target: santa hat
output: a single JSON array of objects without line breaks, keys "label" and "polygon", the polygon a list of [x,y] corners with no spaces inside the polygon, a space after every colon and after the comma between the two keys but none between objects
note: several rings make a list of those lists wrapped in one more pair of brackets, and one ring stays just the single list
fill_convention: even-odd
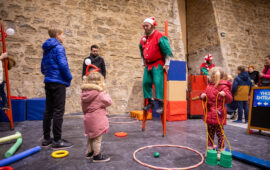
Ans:
[{"label": "santa hat", "polygon": [[154,17],[148,17],[150,18],[146,18],[144,21],[144,24],[146,22],[151,24],[152,25],[157,26],[157,22],[156,22]]},{"label": "santa hat", "polygon": [[207,54],[204,58],[204,59],[207,63],[207,61],[212,61],[213,58],[212,58],[211,54]]}]

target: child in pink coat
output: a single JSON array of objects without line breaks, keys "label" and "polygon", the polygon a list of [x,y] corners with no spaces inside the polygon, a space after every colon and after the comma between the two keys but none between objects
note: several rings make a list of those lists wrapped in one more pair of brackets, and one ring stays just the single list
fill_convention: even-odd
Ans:
[{"label": "child in pink coat", "polygon": [[[220,121],[223,130],[223,125],[226,125],[226,109],[224,113],[224,109],[227,107],[223,107],[223,101],[225,98],[225,104],[230,104],[233,100],[232,93],[231,95],[232,83],[228,81],[227,80],[227,75],[221,68],[217,67],[214,68],[210,70],[209,79],[209,84],[207,87],[206,92],[201,94],[201,99],[206,100],[207,97],[207,116],[206,118],[204,114],[204,120],[207,124],[207,128],[209,136],[208,139],[208,145],[209,149],[213,149],[213,145],[215,144],[211,142],[214,141],[215,134],[217,135],[218,139],[218,158],[220,158],[220,154],[221,152],[224,148],[224,141],[223,143],[224,137],[222,131],[219,124]],[[217,110],[216,107],[216,100],[217,102]],[[218,97],[217,99],[217,95],[219,95]]]},{"label": "child in pink coat", "polygon": [[87,159],[93,158],[93,162],[106,162],[110,160],[110,157],[101,154],[101,147],[102,135],[108,131],[109,127],[109,123],[108,121],[106,108],[112,104],[112,101],[110,97],[104,90],[104,79],[102,75],[98,72],[91,72],[88,76],[84,76],[83,81],[81,88],[82,89],[81,98],[82,109],[84,114],[84,120],[85,134],[88,138],[86,156]]}]

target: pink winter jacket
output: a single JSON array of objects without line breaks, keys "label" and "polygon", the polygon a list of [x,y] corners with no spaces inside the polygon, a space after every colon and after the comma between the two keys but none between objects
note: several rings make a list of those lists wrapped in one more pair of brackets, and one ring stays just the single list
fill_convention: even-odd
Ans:
[{"label": "pink winter jacket", "polygon": [[[226,108],[223,108],[223,97],[221,96],[218,97],[217,107],[217,112],[216,110],[216,98],[218,93],[222,91],[224,91],[226,95],[225,98],[225,104],[228,104],[232,102],[233,100],[233,98],[231,92],[232,86],[231,82],[223,80],[222,79],[216,89],[214,84],[209,84],[206,89],[207,101],[207,117],[206,122],[209,124],[218,124],[217,113],[218,110],[219,116],[219,120],[221,124],[224,120],[224,124],[222,125],[226,125],[226,110],[225,111],[225,116],[224,114],[224,110],[222,110],[227,108],[224,106]],[[204,115],[204,119],[205,121],[205,117]]]},{"label": "pink winter jacket", "polygon": [[107,132],[109,127],[109,123],[108,121],[106,107],[110,106],[112,103],[112,101],[109,95],[104,92],[98,90],[100,89],[96,87],[98,85],[87,84],[82,86],[81,101],[83,113],[84,113],[84,119],[85,135],[90,137],[88,138],[95,138],[102,134]]}]

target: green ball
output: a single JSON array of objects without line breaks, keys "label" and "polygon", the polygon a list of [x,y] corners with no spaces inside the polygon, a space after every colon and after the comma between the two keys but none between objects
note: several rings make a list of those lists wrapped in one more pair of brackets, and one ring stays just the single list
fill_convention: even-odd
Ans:
[{"label": "green ball", "polygon": [[159,152],[155,152],[154,155],[155,158],[157,158],[161,155],[160,154]]}]

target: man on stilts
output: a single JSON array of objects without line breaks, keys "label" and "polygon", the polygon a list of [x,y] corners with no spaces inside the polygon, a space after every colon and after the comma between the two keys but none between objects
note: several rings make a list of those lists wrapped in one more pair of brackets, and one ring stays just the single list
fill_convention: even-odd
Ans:
[{"label": "man on stilts", "polygon": [[159,114],[163,114],[163,110],[164,82],[164,68],[168,73],[170,61],[170,57],[172,57],[172,53],[169,42],[166,36],[160,32],[154,29],[157,24],[154,17],[144,19],[143,28],[145,31],[145,35],[141,38],[139,46],[141,54],[143,61],[143,66],[145,66],[144,74],[143,79],[143,90],[144,98],[148,100],[148,104],[142,109],[146,111],[150,109],[154,108],[155,104],[153,96],[153,90],[152,86],[154,83],[155,89],[155,100],[157,100],[159,105],[158,109],[155,111]]}]

